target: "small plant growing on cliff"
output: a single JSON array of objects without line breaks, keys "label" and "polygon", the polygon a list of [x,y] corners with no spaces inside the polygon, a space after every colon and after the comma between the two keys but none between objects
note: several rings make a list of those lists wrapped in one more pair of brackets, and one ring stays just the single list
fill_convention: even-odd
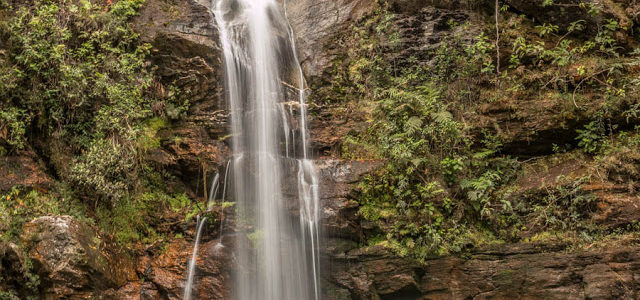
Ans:
[{"label": "small plant growing on cliff", "polygon": [[533,196],[532,203],[527,204],[527,209],[523,209],[522,213],[526,211],[531,214],[531,219],[526,226],[529,228],[541,228],[555,230],[589,230],[590,228],[587,221],[590,214],[595,208],[594,206],[596,198],[594,194],[585,191],[583,187],[585,183],[589,182],[589,178],[585,177],[574,179],[570,179],[560,175],[556,180],[557,182],[556,186],[546,190],[543,196],[537,195]]},{"label": "small plant growing on cliff", "polygon": [[578,142],[578,146],[583,147],[584,151],[591,154],[596,153],[600,149],[602,140],[605,132],[603,127],[600,122],[593,121],[584,126],[584,129],[577,130],[578,136],[575,138]]},{"label": "small plant growing on cliff", "polygon": [[453,185],[459,181],[458,175],[463,169],[463,162],[462,158],[451,158],[447,157],[441,161],[441,166],[443,174],[445,180],[449,185]]}]

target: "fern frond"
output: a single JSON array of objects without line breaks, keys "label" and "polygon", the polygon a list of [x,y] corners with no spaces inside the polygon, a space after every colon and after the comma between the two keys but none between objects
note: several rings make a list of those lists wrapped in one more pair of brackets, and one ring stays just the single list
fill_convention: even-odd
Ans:
[{"label": "fern frond", "polygon": [[443,124],[449,122],[453,119],[453,115],[448,111],[444,109],[441,109],[436,112],[431,114],[431,116],[435,122],[439,124]]},{"label": "fern frond", "polygon": [[421,130],[422,124],[423,126],[423,122],[418,116],[414,116],[410,118],[405,122],[405,131],[408,135],[412,135]]}]

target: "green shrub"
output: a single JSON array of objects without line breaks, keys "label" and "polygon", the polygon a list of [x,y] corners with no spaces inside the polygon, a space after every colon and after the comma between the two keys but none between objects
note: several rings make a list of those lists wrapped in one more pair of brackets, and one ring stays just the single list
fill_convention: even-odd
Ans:
[{"label": "green shrub", "polygon": [[0,138],[7,143],[10,148],[15,149],[23,149],[25,145],[25,139],[26,127],[29,121],[29,116],[24,110],[14,107],[9,107],[5,109],[0,108]]},{"label": "green shrub", "polygon": [[[10,145],[20,149],[28,135],[35,133],[39,136],[54,136],[66,140],[70,150],[82,149],[92,144],[92,139],[113,137],[117,140],[127,141],[135,138],[138,121],[148,117],[150,101],[144,94],[150,83],[151,75],[145,64],[150,46],[139,41],[129,22],[144,1],[138,0],[126,0],[118,1],[108,9],[85,0],[81,1],[59,0],[39,0],[26,5],[22,5],[6,23],[7,39],[5,59],[0,56],[0,70],[10,70],[14,80],[0,83],[2,122],[10,125]],[[33,132],[25,132],[23,128],[32,126],[38,128]]]},{"label": "green shrub", "polygon": [[586,153],[592,154],[598,152],[601,148],[601,141],[603,140],[605,133],[604,127],[603,127],[601,122],[593,121],[584,126],[584,129],[577,130],[578,135],[576,138],[579,147],[583,148]]},{"label": "green shrub", "polygon": [[459,176],[464,167],[463,163],[462,158],[453,158],[447,157],[441,161],[441,166],[443,174],[444,179],[449,185],[453,185],[459,181]]},{"label": "green shrub", "polygon": [[87,197],[95,197],[95,202],[101,200],[116,205],[119,200],[128,196],[129,191],[134,185],[137,178],[137,172],[134,159],[122,145],[104,140],[97,140],[80,158],[75,160],[70,171],[70,177],[71,181],[81,194]]},{"label": "green shrub", "polygon": [[16,236],[25,220],[39,215],[72,213],[75,209],[53,205],[57,199],[61,205],[82,200],[102,229],[121,243],[150,240],[162,237],[163,232],[157,233],[160,221],[167,214],[181,214],[189,219],[197,211],[190,199],[184,194],[175,194],[166,187],[166,180],[172,179],[164,173],[154,171],[145,161],[145,154],[161,146],[158,132],[186,113],[189,104],[181,91],[172,86],[164,87],[154,75],[154,70],[148,61],[151,45],[142,42],[131,23],[145,0],[119,0],[107,5],[105,1],[73,0],[35,0],[24,1],[9,9],[5,1],[0,2],[0,153],[8,153],[29,147],[50,162],[56,177],[70,186],[51,195],[25,196],[18,192],[7,199],[29,200],[31,208],[27,209],[12,202],[0,202],[0,216],[8,215],[11,220],[8,236]]},{"label": "green shrub", "polygon": [[574,179],[561,176],[557,178],[556,185],[540,191],[532,191],[523,195],[523,198],[516,200],[515,209],[518,213],[525,216],[526,223],[525,224],[526,230],[546,231],[591,231],[593,226],[590,222],[590,214],[595,210],[596,196],[584,189],[584,185],[589,182],[589,178],[585,177]]},{"label": "green shrub", "polygon": [[23,148],[31,139],[60,140],[56,147],[43,151],[62,152],[73,158],[69,169],[58,170],[62,179],[67,180],[78,190],[80,197],[112,205],[129,196],[133,188],[139,185],[145,169],[143,156],[147,151],[161,146],[156,132],[168,124],[161,118],[150,119],[152,103],[166,100],[171,104],[158,106],[172,111],[153,111],[158,116],[178,116],[184,112],[185,104],[179,104],[179,92],[171,87],[166,99],[152,99],[153,70],[148,67],[147,59],[151,46],[141,42],[131,23],[144,0],[120,0],[107,7],[87,0],[37,0],[20,6],[2,27],[7,50],[0,52],[0,70],[13,75],[14,79],[0,83],[0,137],[7,142],[0,145],[10,150]]},{"label": "green shrub", "polygon": [[146,208],[143,202],[132,199],[127,197],[120,200],[117,205],[110,207],[98,207],[96,212],[97,224],[104,232],[113,236],[116,242],[122,245],[126,245],[135,242],[142,241],[145,236],[151,239],[156,238],[156,234],[152,227],[150,227],[146,220]]},{"label": "green shrub", "polygon": [[182,216],[186,215],[184,222],[188,221],[200,211],[197,208],[189,198],[184,194],[170,195],[158,190],[141,193],[135,197],[126,197],[120,200],[116,206],[112,207],[98,207],[96,214],[98,220],[98,224],[103,231],[113,236],[116,242],[122,245],[138,242],[151,243],[165,238],[166,232],[158,231],[158,227],[164,222],[166,217],[175,214]]},{"label": "green shrub", "polygon": [[[403,254],[423,259],[429,254],[463,250],[465,243],[479,244],[506,239],[518,241],[534,215],[544,221],[533,223],[561,230],[583,230],[587,216],[593,205],[593,195],[581,189],[585,182],[563,182],[525,201],[514,198],[521,193],[519,175],[529,160],[504,155],[503,139],[519,139],[510,129],[510,119],[519,124],[521,112],[527,117],[531,111],[519,111],[518,104],[541,101],[540,108],[561,109],[551,120],[564,126],[580,122],[589,123],[577,132],[576,144],[590,154],[600,154],[611,146],[605,135],[618,129],[621,115],[631,124],[638,114],[637,51],[627,54],[618,45],[615,36],[620,27],[615,20],[606,20],[593,31],[586,31],[585,20],[575,20],[564,29],[555,24],[535,24],[523,16],[518,16],[504,9],[500,29],[501,58],[496,58],[495,24],[472,37],[468,35],[470,25],[449,21],[452,30],[427,57],[407,57],[399,46],[399,24],[384,2],[380,2],[377,10],[354,26],[351,35],[338,37],[334,43],[348,51],[334,60],[330,81],[317,90],[327,105],[337,106],[340,101],[349,109],[357,109],[366,119],[366,126],[360,131],[353,130],[343,139],[342,156],[346,159],[381,159],[387,162],[381,170],[363,178],[358,197],[361,216],[379,227],[370,238]],[[609,159],[608,164],[619,181],[634,178],[629,171],[636,165],[634,154],[626,150],[620,152],[621,161]],[[511,66],[496,74],[496,59],[510,58]],[[596,9],[585,5],[584,9],[595,15],[601,14]],[[478,240],[469,239],[470,233],[482,235]],[[494,107],[505,108],[504,112],[493,112]],[[623,170],[625,174],[615,174],[612,169]],[[552,1],[545,1],[545,6],[556,6]],[[476,139],[478,132],[485,137]]]}]

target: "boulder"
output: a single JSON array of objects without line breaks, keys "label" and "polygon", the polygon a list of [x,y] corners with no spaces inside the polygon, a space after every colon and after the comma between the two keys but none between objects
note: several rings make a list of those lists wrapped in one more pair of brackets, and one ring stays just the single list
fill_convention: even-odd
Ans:
[{"label": "boulder", "polygon": [[135,272],[132,262],[126,254],[104,242],[99,234],[90,226],[69,216],[43,216],[25,224],[23,229],[22,240],[27,250],[27,254],[33,265],[33,270],[40,276],[40,291],[43,298],[48,299],[64,297],[90,297],[112,288],[118,288],[138,279]]}]

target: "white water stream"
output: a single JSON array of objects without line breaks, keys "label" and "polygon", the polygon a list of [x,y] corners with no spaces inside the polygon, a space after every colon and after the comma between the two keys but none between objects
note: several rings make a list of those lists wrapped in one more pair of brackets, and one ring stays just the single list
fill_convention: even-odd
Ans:
[{"label": "white water stream", "polygon": [[193,289],[193,284],[196,264],[197,252],[201,234],[202,230],[207,218],[203,216],[202,220],[198,215],[196,225],[196,239],[194,244],[194,248],[191,259],[188,266],[188,270],[187,281],[183,297],[184,300],[190,300],[192,295]]},{"label": "white water stream", "polygon": [[[237,231],[234,246],[234,255],[237,265],[234,271],[233,298],[241,300],[320,299],[319,272],[320,267],[319,248],[319,207],[318,176],[313,162],[309,158],[304,79],[296,53],[293,32],[286,18],[286,9],[274,0],[212,0],[212,11],[218,27],[225,71],[225,96],[230,112],[233,156],[225,171],[223,197],[235,202]],[[211,195],[217,194],[219,178],[216,174],[211,189]],[[185,295],[193,288],[193,279],[188,279]],[[229,195],[225,195],[227,179],[230,185]],[[198,226],[196,245],[202,226]]]}]

